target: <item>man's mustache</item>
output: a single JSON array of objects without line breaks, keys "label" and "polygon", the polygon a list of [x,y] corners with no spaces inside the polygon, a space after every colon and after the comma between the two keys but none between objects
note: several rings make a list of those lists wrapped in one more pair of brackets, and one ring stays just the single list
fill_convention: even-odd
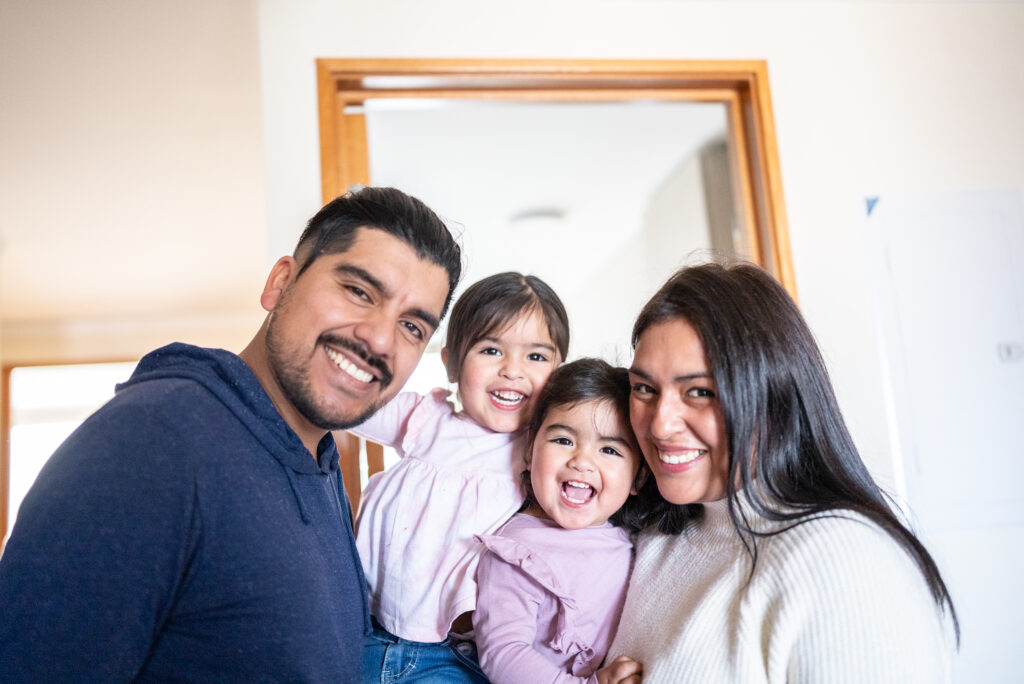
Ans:
[{"label": "man's mustache", "polygon": [[365,363],[379,372],[379,381],[382,389],[386,389],[391,383],[394,377],[386,362],[379,356],[371,352],[363,345],[349,338],[326,335],[322,335],[320,341],[324,344],[342,348],[356,355]]}]

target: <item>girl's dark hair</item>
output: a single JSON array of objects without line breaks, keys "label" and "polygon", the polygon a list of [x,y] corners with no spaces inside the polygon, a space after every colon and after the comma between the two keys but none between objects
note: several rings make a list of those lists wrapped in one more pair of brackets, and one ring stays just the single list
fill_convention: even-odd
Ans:
[{"label": "girl's dark hair", "polygon": [[[563,365],[554,371],[536,400],[527,431],[526,458],[531,459],[534,442],[547,416],[553,408],[570,407],[587,401],[609,401],[628,427],[630,388],[628,372],[625,368],[615,367],[598,358],[583,358]],[[640,531],[644,525],[646,508],[636,495],[630,494],[624,505],[608,519],[611,523],[634,532]],[[529,469],[521,472],[521,483],[527,496],[521,511],[538,502],[533,492]],[[633,485],[637,489],[647,478],[648,469],[638,447],[634,442],[634,448],[640,463]]]},{"label": "girl's dark hair", "polygon": [[447,332],[446,347],[448,351],[446,367],[449,380],[454,382],[458,379],[465,356],[469,349],[482,338],[501,330],[521,314],[538,311],[543,315],[550,336],[562,359],[567,356],[569,341],[569,321],[564,305],[552,289],[540,278],[515,272],[505,272],[489,276],[473,284],[461,295],[452,309]]},{"label": "girl's dark hair", "polygon": [[[694,328],[702,343],[718,393],[728,446],[729,474],[727,484],[730,518],[743,536],[755,565],[757,558],[756,537],[774,535],[807,521],[806,516],[846,509],[862,514],[885,530],[915,560],[938,606],[948,609],[959,643],[959,624],[952,600],[934,561],[920,541],[894,514],[889,497],[876,485],[860,457],[842,417],[825,365],[811,332],[791,297],[769,274],[754,265],[742,263],[730,265],[708,264],[683,269],[674,274],[643,308],[631,333],[634,349],[641,335],[653,324],[682,318]],[[704,511],[700,504],[674,505],[662,500],[652,479],[640,493],[647,506],[645,524],[676,535]],[[775,532],[757,532],[743,521],[736,503],[737,482],[756,513],[770,520],[792,523]]]}]

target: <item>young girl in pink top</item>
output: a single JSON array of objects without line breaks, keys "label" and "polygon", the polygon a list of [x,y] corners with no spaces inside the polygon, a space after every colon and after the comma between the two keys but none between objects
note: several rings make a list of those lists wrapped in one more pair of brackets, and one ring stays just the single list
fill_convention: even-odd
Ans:
[{"label": "young girl in pink top", "polygon": [[640,681],[641,664],[623,656],[601,669],[623,607],[632,559],[630,531],[639,529],[639,503],[634,496],[647,471],[629,423],[629,384],[627,371],[597,359],[580,359],[556,370],[538,399],[528,430],[528,472],[523,474],[528,493],[525,507],[495,534],[480,537],[487,548],[477,570],[479,593],[474,622],[482,669],[494,684],[526,682],[596,684]]},{"label": "young girl in pink top", "polygon": [[567,353],[569,334],[566,312],[558,297],[541,279],[510,272],[487,277],[468,288],[453,307],[442,357],[451,382],[457,382],[461,411],[451,404],[444,389],[425,395],[404,392],[352,432],[395,448],[402,460],[367,483],[357,521],[357,546],[369,585],[374,631],[367,639],[363,667],[363,682],[487,682],[477,663],[471,629],[477,594],[475,572],[483,547],[473,536],[493,533],[521,507],[525,495],[517,479],[524,466],[525,430],[536,396]]}]

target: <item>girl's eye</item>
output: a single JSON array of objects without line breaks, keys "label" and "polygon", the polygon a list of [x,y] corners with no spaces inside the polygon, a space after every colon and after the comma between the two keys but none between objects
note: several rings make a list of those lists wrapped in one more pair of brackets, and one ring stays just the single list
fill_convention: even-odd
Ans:
[{"label": "girl's eye", "polygon": [[500,350],[496,348],[492,347],[485,347],[480,350],[480,353],[486,355],[492,355],[496,356],[501,354]]},{"label": "girl's eye", "polygon": [[422,340],[425,338],[425,334],[421,328],[415,324],[411,322],[403,322],[402,325],[418,340]]},{"label": "girl's eye", "polygon": [[623,455],[619,451],[614,448],[609,446],[605,446],[600,449],[601,454],[602,453],[621,457]]},{"label": "girl's eye", "polygon": [[548,360],[547,357],[542,354],[538,353],[529,353],[527,359],[531,361],[541,362],[545,362]]},{"label": "girl's eye", "polygon": [[553,443],[565,446],[572,446],[573,444],[571,440],[565,437],[557,437],[550,440],[551,443]]}]

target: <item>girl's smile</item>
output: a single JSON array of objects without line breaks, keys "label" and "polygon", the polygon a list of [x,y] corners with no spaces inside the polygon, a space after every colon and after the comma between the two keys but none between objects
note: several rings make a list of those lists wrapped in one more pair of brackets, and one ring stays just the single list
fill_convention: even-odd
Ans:
[{"label": "girl's smile", "polygon": [[611,400],[600,399],[552,407],[548,412],[533,442],[530,463],[531,484],[537,504],[528,511],[537,516],[551,519],[566,529],[577,529],[606,523],[609,517],[621,508],[632,491],[641,456],[625,416],[619,414]]},{"label": "girl's smile", "polygon": [[[458,394],[465,414],[479,424],[495,432],[509,433],[519,430],[529,419],[535,394],[541,390],[548,377],[561,361],[560,355],[551,337],[544,317],[539,309],[532,309],[515,318],[509,326],[476,342],[468,349],[458,377]],[[442,352],[447,364],[447,349]]]}]

